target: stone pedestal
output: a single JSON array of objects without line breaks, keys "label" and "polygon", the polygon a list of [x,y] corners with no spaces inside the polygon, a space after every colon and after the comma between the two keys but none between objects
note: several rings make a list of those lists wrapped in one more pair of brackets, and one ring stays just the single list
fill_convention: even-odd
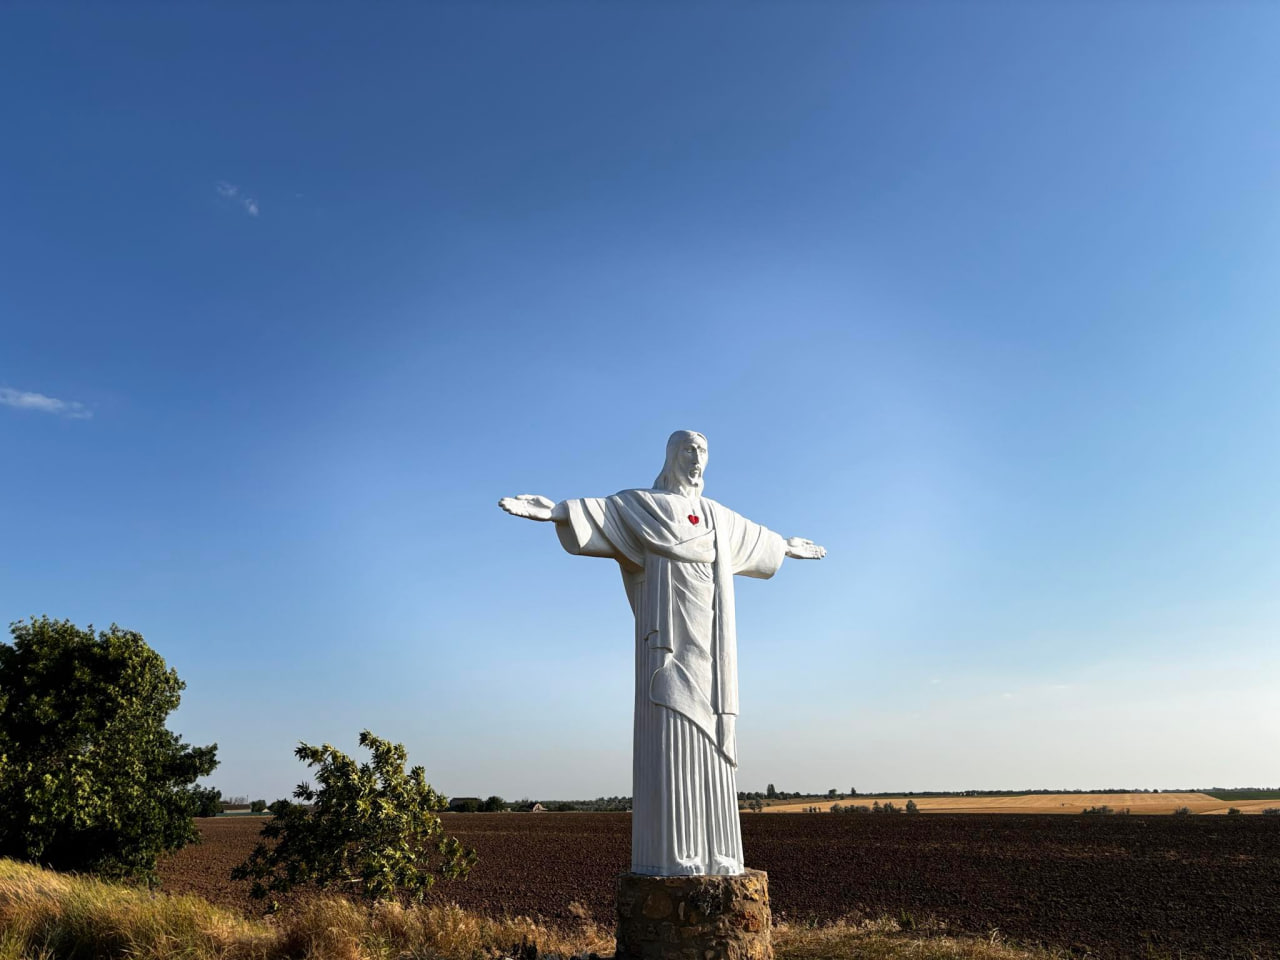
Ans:
[{"label": "stone pedestal", "polygon": [[619,879],[617,897],[617,960],[772,960],[771,921],[766,872],[753,870],[737,876],[656,877],[624,873]]}]

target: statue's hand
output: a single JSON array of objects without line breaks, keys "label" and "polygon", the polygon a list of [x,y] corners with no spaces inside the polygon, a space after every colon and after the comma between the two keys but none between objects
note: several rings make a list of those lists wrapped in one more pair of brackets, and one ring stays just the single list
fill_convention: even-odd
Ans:
[{"label": "statue's hand", "polygon": [[555,502],[545,497],[534,495],[520,495],[515,497],[505,497],[499,500],[498,504],[503,510],[512,515],[538,521],[552,521],[552,512],[555,506]]},{"label": "statue's hand", "polygon": [[786,556],[797,559],[820,559],[826,556],[826,549],[810,540],[798,537],[792,537],[787,540]]}]

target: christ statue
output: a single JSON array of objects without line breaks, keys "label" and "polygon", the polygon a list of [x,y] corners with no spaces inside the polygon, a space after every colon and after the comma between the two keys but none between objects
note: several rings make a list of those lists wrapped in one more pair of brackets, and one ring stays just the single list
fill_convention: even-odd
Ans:
[{"label": "christ statue", "polygon": [[554,501],[529,495],[500,499],[500,508],[517,517],[554,522],[561,544],[571,554],[609,558],[618,562],[635,620],[635,692],[633,764],[632,873],[655,876],[736,875],[744,872],[736,783],[737,758],[735,724],[739,713],[733,575],[770,578],[785,558],[821,559],[826,551],[809,539],[784,538],[702,495],[708,452],[706,437],[694,431],[677,431],[668,439],[664,467],[651,489],[628,489],[607,497]]}]

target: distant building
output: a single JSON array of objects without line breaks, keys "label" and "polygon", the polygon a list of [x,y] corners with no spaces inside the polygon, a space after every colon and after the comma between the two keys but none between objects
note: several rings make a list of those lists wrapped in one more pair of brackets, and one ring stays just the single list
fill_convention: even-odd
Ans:
[{"label": "distant building", "polygon": [[540,813],[547,812],[546,808],[540,803],[534,803],[528,812],[535,813]]}]

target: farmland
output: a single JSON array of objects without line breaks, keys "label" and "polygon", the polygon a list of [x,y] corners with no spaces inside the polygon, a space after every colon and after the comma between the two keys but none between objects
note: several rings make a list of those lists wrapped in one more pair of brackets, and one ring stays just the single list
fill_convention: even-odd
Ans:
[{"label": "farmland", "polygon": [[[1169,814],[1184,806],[1193,814],[1226,814],[1233,806],[1243,814],[1258,814],[1267,809],[1280,807],[1280,800],[1272,798],[1238,799],[1220,799],[1205,793],[1193,792],[1161,793],[1034,794],[1003,796],[917,796],[875,797],[874,802],[891,802],[901,810],[908,800],[914,800],[921,813],[1007,814],[1078,814],[1085,808],[1105,805],[1117,811],[1128,809],[1134,814]],[[768,805],[762,813],[802,813],[818,806],[820,812],[827,812],[834,803],[871,805],[874,799],[854,796],[835,800],[827,797]]]},{"label": "farmland", "polygon": [[[1010,814],[995,816],[743,816],[747,862],[768,872],[775,915],[790,921],[889,916],[911,924],[937,919],[954,931],[986,934],[996,928],[1005,936],[1117,958],[1145,954],[1191,957],[1274,956],[1280,933],[1280,817],[1050,817]],[[439,887],[438,896],[479,911],[530,915],[566,925],[586,913],[604,925],[612,922],[614,878],[628,867],[630,820],[627,814],[446,814],[446,829],[479,850],[480,862],[466,882]],[[228,880],[229,869],[249,852],[262,821],[246,817],[199,821],[206,843],[181,851],[160,865],[164,889],[199,893],[216,902],[252,910],[245,885]]]}]

